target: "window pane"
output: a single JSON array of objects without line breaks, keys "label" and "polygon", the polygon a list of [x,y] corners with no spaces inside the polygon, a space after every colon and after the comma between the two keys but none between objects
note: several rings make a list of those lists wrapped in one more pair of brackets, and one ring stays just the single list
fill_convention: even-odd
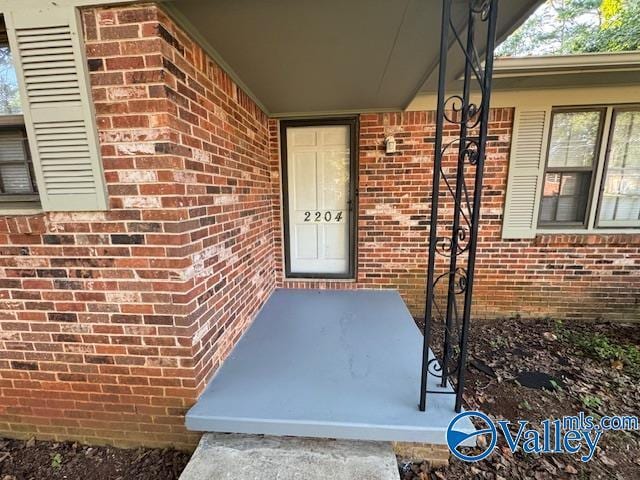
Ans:
[{"label": "window pane", "polygon": [[544,197],[553,196],[558,196],[560,192],[560,188],[561,174],[559,173],[546,173],[543,194]]},{"label": "window pane", "polygon": [[540,215],[540,223],[583,223],[585,219],[591,179],[591,172],[564,172],[560,173],[546,173]]},{"label": "window pane", "polygon": [[0,164],[0,176],[2,179],[2,187],[3,193],[10,194],[16,194],[31,193],[31,182],[29,172],[27,166],[24,164],[8,164],[6,165]]},{"label": "window pane", "polygon": [[561,222],[583,222],[586,203],[586,197],[575,196],[577,197],[559,197],[556,216],[556,221]]},{"label": "window pane", "polygon": [[551,135],[549,151],[548,167],[591,167],[594,163],[600,123],[601,111],[588,111],[586,112],[557,112],[553,114],[553,125]]},{"label": "window pane", "polygon": [[17,82],[16,75],[11,56],[8,46],[4,45],[0,45],[0,115],[21,114],[22,112]]},{"label": "window pane", "polygon": [[29,194],[34,192],[29,166],[29,160],[26,149],[26,139],[23,131],[19,130],[6,130],[0,132],[0,193],[5,194]]},{"label": "window pane", "polygon": [[541,207],[541,211],[540,218],[541,222],[545,222],[546,223],[554,221],[557,202],[557,197],[553,196],[554,197],[543,197]]},{"label": "window pane", "polygon": [[623,111],[615,113],[614,128],[611,137],[611,142],[607,167],[605,173],[599,220],[607,222],[635,222],[640,220],[640,111]]}]

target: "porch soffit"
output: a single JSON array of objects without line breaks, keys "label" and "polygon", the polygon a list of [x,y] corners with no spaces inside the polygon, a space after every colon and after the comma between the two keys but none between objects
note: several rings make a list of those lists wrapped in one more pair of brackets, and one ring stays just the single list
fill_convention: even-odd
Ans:
[{"label": "porch soffit", "polygon": [[[276,117],[315,115],[356,112],[402,110],[408,106],[418,92],[435,90],[439,55],[441,0],[221,0],[205,2],[198,0],[174,0],[163,2],[169,12],[260,105],[269,114]],[[498,29],[498,39],[504,38],[525,19],[542,0],[511,0],[500,2]],[[453,19],[458,24],[465,22],[467,0],[454,0]],[[461,55],[451,55],[449,59],[452,80],[462,70],[464,60]]]}]

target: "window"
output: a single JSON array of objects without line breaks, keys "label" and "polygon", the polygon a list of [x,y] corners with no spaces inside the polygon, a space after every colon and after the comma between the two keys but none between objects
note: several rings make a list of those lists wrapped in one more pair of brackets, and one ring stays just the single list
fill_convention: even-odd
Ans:
[{"label": "window", "polygon": [[6,207],[10,204],[14,206],[31,206],[38,201],[37,187],[35,183],[32,163],[24,124],[15,69],[13,65],[4,23],[0,20],[0,208]]},{"label": "window", "polygon": [[611,228],[640,226],[640,108],[616,107],[601,107],[603,108],[554,109],[551,118],[551,125],[538,222],[539,228],[557,228],[584,229],[591,225],[597,228]]},{"label": "window", "polygon": [[599,226],[640,226],[640,109],[629,110],[615,109],[613,114],[610,144],[607,154],[607,161],[603,177],[603,182],[599,215]]},{"label": "window", "polygon": [[562,111],[553,113],[548,155],[540,214],[540,225],[584,225],[588,206],[592,181],[597,154],[602,114],[602,110]]}]

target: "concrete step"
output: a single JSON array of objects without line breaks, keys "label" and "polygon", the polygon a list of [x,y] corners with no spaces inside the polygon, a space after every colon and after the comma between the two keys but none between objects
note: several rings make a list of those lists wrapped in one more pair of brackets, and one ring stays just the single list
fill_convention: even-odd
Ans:
[{"label": "concrete step", "polygon": [[213,433],[206,433],[202,438],[190,461],[181,476],[180,480],[325,480],[399,480],[399,475],[396,460],[391,444],[387,442],[358,441],[295,437],[283,437],[256,435]]}]

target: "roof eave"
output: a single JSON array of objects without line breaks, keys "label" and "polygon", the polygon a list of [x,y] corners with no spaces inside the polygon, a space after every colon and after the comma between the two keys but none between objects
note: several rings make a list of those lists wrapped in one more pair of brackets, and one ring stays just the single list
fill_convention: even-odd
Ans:
[{"label": "roof eave", "polygon": [[496,58],[494,64],[494,77],[500,77],[541,75],[586,72],[633,70],[640,69],[640,52],[597,53],[551,56],[507,57]]}]

